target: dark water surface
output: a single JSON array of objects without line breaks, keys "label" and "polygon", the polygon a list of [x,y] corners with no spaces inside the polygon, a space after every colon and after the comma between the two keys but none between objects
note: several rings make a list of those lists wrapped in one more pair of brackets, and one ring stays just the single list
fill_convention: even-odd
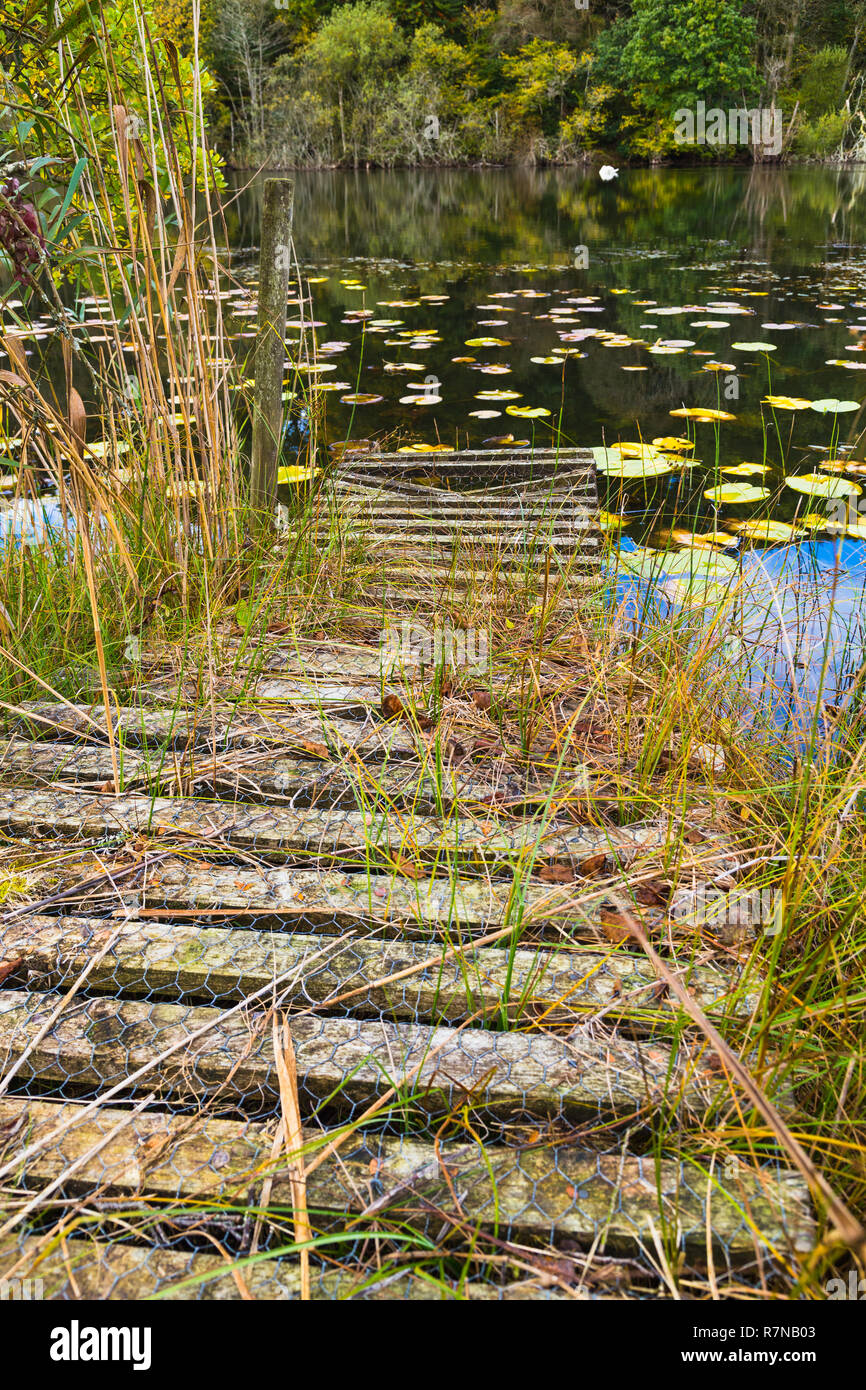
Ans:
[{"label": "dark water surface", "polygon": [[[501,434],[548,444],[559,425],[563,443],[585,446],[692,433],[700,466],[653,481],[617,480],[607,500],[636,521],[653,513],[671,518],[673,496],[698,529],[715,524],[716,512],[702,491],[718,482],[768,486],[771,497],[723,509],[723,515],[786,518],[824,504],[784,487],[784,475],[811,471],[830,454],[831,440],[856,447],[863,422],[859,409],[835,413],[762,409],[767,392],[815,401],[828,398],[859,403],[866,387],[866,354],[858,344],[866,329],[866,229],[861,192],[866,186],[866,170],[737,168],[624,170],[611,183],[580,170],[380,171],[296,173],[295,239],[318,327],[329,438],[388,437],[391,442],[477,446]],[[255,277],[262,180],[241,192],[227,213],[240,273]],[[680,406],[721,408],[736,417],[717,426],[670,416]],[[767,474],[735,479],[717,470],[745,462],[769,466]],[[508,406],[550,411],[536,418],[511,415]],[[340,399],[357,393],[383,398],[362,405]],[[516,392],[512,399],[478,399],[490,390]],[[466,345],[476,338],[502,339],[502,345]],[[774,351],[735,347],[739,343],[772,344]],[[619,335],[610,344],[586,331]]]}]

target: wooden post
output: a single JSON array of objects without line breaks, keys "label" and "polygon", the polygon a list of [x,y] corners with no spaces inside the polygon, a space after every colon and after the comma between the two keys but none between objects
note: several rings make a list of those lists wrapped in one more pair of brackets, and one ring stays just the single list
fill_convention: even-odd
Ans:
[{"label": "wooden post", "polygon": [[286,348],[285,344],[292,226],[294,181],[290,179],[266,179],[264,187],[258,294],[258,323],[254,357],[254,391],[250,499],[254,508],[271,516],[276,504],[278,457],[283,415],[282,388]]}]

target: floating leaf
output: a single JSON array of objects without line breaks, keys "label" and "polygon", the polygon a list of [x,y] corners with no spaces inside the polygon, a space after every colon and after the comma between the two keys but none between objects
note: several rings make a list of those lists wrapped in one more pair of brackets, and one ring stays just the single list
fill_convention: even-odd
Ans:
[{"label": "floating leaf", "polygon": [[692,548],[674,552],[639,548],[634,551],[620,552],[619,560],[624,567],[644,578],[650,578],[665,574],[686,579],[687,586],[725,583],[740,573],[737,560],[709,548]]},{"label": "floating leaf", "polygon": [[781,543],[790,541],[797,537],[803,536],[806,532],[801,528],[792,526],[786,523],[772,520],[751,520],[729,523],[731,530],[735,530],[737,534],[753,541],[762,541],[768,543]]},{"label": "floating leaf", "polygon": [[652,442],[653,447],[662,451],[683,452],[692,451],[695,446],[694,442],[686,438],[669,436],[655,437]]},{"label": "floating leaf", "polygon": [[772,343],[760,342],[736,342],[731,344],[731,349],[736,350],[755,352],[763,352],[768,353],[776,350],[776,345]]},{"label": "floating leaf", "polygon": [[510,340],[506,340],[493,337],[480,337],[464,341],[465,345],[473,347],[483,347],[506,346],[510,346]]},{"label": "floating leaf", "polygon": [[353,393],[345,395],[340,398],[343,403],[359,405],[367,405],[381,402],[383,398],[381,395],[372,393]]},{"label": "floating leaf", "polygon": [[295,465],[278,468],[277,480],[278,484],[291,484],[295,485],[312,480],[321,470],[308,466],[300,466]]},{"label": "floating leaf", "polygon": [[818,413],[845,413],[858,410],[860,407],[860,402],[840,400],[833,398],[828,398],[811,402],[811,408]]},{"label": "floating leaf", "polygon": [[768,497],[771,491],[767,488],[746,484],[722,484],[714,488],[706,489],[703,495],[715,505],[732,504],[741,504],[760,501]]},{"label": "floating leaf", "polygon": [[669,414],[674,417],[692,419],[701,422],[710,422],[736,419],[735,415],[721,410],[707,408],[689,407],[683,407],[671,410]]},{"label": "floating leaf", "polygon": [[784,395],[769,395],[763,399],[763,402],[776,409],[790,410],[792,411],[805,409],[812,407],[812,403],[809,399],[793,397]]},{"label": "floating leaf", "polygon": [[739,477],[761,476],[765,474],[769,471],[768,466],[745,462],[738,465],[724,468],[720,470],[724,475]]},{"label": "floating leaf", "polygon": [[650,480],[671,473],[673,470],[669,461],[660,455],[654,455],[639,459],[624,459],[619,453],[599,447],[595,447],[593,453],[598,471],[622,478]]},{"label": "floating leaf", "polygon": [[860,485],[849,480],[829,476],[825,474],[810,473],[802,475],[785,477],[785,482],[788,487],[805,495],[826,498],[838,498],[861,493],[862,489]]},{"label": "floating leaf", "polygon": [[505,408],[507,414],[524,418],[538,418],[552,415],[550,409],[543,407],[534,407],[510,405]]},{"label": "floating leaf", "polygon": [[660,451],[653,445],[633,442],[621,442],[611,446],[609,452],[613,454],[618,454],[624,458],[652,458],[657,457]]}]

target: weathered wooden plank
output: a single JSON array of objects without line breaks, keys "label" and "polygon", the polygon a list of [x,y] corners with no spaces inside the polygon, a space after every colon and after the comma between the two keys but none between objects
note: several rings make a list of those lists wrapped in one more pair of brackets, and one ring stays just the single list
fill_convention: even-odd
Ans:
[{"label": "weathered wooden plank", "polygon": [[[545,1033],[501,1032],[296,1014],[288,1020],[296,1058],[300,1111],[308,1116],[323,1103],[336,1113],[351,1114],[396,1086],[405,1090],[404,1103],[433,1122],[467,1101],[483,1115],[515,1121],[521,1116],[564,1118],[648,1115],[663,1107],[685,1115],[700,1115],[724,1096],[719,1079],[683,1040],[675,1049],[657,1040],[598,1039],[576,1030],[564,1039]],[[92,998],[63,1013],[43,1038],[39,1036],[57,1004],[57,995],[0,990],[0,1054],[5,1052],[7,1065],[20,1062],[19,1078],[54,1084],[60,1094],[96,1093],[121,1083],[146,1064],[151,1067],[140,1085],[176,1101],[203,1100],[219,1095],[223,1104],[237,1098],[251,1111],[279,1112],[280,1094],[268,1014],[251,1009],[228,1014],[211,1007]]]},{"label": "weathered wooden plank", "polygon": [[489,539],[491,544],[506,544],[574,540],[589,549],[599,550],[601,542],[597,529],[589,527],[580,519],[561,514],[554,516],[516,514],[511,517],[489,516],[474,517],[469,521],[459,515],[431,515],[394,508],[378,508],[367,513],[348,514],[352,523],[363,522],[375,531],[393,528],[417,540],[415,533],[438,534],[477,544]]},{"label": "weathered wooden plank", "polygon": [[656,822],[617,829],[582,826],[546,828],[536,821],[443,818],[393,810],[289,809],[203,799],[154,797],[132,793],[107,796],[83,792],[0,789],[0,827],[11,835],[41,834],[78,838],[179,834],[193,836],[273,857],[330,857],[374,854],[381,858],[416,854],[446,860],[451,857],[503,863],[531,854],[541,861],[548,858],[580,860],[603,852],[624,861],[648,849],[660,850],[671,840],[671,828]]},{"label": "weathered wooden plank", "polygon": [[[724,1256],[753,1255],[756,1243],[799,1253],[812,1248],[815,1232],[807,1191],[799,1175],[771,1166],[754,1169],[740,1159],[733,1179],[718,1171],[713,1179],[696,1163],[581,1150],[574,1145],[517,1149],[496,1145],[444,1143],[437,1150],[427,1141],[360,1132],[343,1141],[338,1155],[318,1166],[307,1181],[307,1201],[317,1227],[327,1213],[348,1215],[393,1194],[389,1214],[424,1221],[417,1195],[445,1210],[453,1210],[453,1190],[459,1190],[463,1215],[472,1226],[495,1227],[507,1238],[575,1241],[587,1246],[604,1232],[606,1252],[630,1253],[641,1242],[652,1242],[651,1227],[678,1230],[682,1247],[698,1255],[705,1253],[708,1204],[714,1246]],[[126,1119],[118,1135],[78,1169],[66,1187],[76,1193],[97,1185],[119,1195],[158,1197],[164,1201],[208,1203],[223,1209],[260,1199],[260,1184],[270,1177],[272,1207],[292,1206],[284,1158],[271,1159],[272,1138],[266,1126],[256,1122],[148,1113],[130,1117],[128,1111],[105,1106],[92,1118],[81,1120],[26,1163],[21,1180],[33,1189],[55,1181]],[[0,1100],[0,1128],[19,1135],[18,1143],[37,1144],[75,1114],[71,1105],[17,1098]],[[304,1133],[305,1157],[309,1163],[332,1136],[309,1128]]]},{"label": "weathered wooden plank", "polygon": [[[385,693],[394,690],[395,682],[390,676],[386,682],[379,678],[360,678],[350,683],[312,675],[276,682],[264,678],[258,679],[232,673],[219,687],[229,696],[233,687],[242,686],[236,693],[246,701],[272,701],[301,710],[311,709],[320,710],[329,718],[332,711],[364,717],[379,710]],[[140,689],[151,699],[170,704],[178,703],[179,694],[178,678],[170,677],[146,681]]]},{"label": "weathered wooden plank", "polygon": [[381,529],[373,520],[357,532],[347,523],[347,534],[357,534],[372,544],[402,546],[404,550],[413,546],[451,547],[463,551],[479,546],[507,554],[522,550],[532,554],[549,549],[574,552],[573,563],[580,562],[586,567],[599,565],[601,552],[598,541],[565,531],[522,529],[513,533],[503,530],[473,531],[469,528],[447,529],[421,522],[417,531],[400,521],[398,529]]},{"label": "weathered wooden plank", "polygon": [[[243,801],[280,798],[304,805],[368,805],[381,799],[433,811],[457,803],[536,803],[545,801],[551,788],[529,774],[519,778],[471,769],[466,773],[446,765],[438,779],[420,763],[402,760],[377,767],[317,759],[294,759],[273,755],[255,757],[188,751],[177,762],[161,753],[124,748],[118,758],[122,791],[146,787],[154,793],[170,794],[179,784],[186,793],[229,795]],[[109,748],[54,742],[32,742],[14,737],[0,744],[0,778],[23,786],[74,783],[99,788],[113,780],[113,764]],[[557,798],[587,795],[591,773],[581,766],[558,779]]]},{"label": "weathered wooden plank", "polygon": [[[142,1301],[156,1296],[183,1301],[238,1301],[245,1297],[222,1257],[132,1244],[118,1244],[110,1231],[105,1241],[79,1235],[66,1240],[61,1248],[46,1254],[43,1242],[31,1237],[8,1254],[0,1254],[0,1276],[15,1267],[19,1277],[35,1276],[43,1280],[43,1297],[53,1300]],[[525,1280],[500,1288],[490,1284],[450,1284],[437,1273],[435,1283],[408,1270],[364,1288],[371,1275],[368,1268],[325,1273],[313,1266],[310,1291],[312,1300],[415,1301],[477,1301],[547,1299],[566,1302],[570,1295]],[[255,1299],[271,1301],[296,1301],[300,1299],[300,1275],[298,1262],[289,1258],[260,1260],[240,1268],[246,1289]]]},{"label": "weathered wooden plank", "polygon": [[[109,947],[110,938],[119,930],[117,921],[80,917],[24,916],[0,927],[0,960],[23,963],[14,975],[43,990],[74,979],[89,964],[88,989],[213,1002],[237,1001],[265,987],[273,978],[295,972],[286,989],[295,1005],[324,1004],[351,991],[354,997],[334,1007],[337,1012],[420,1021],[462,1022],[475,1014],[518,1021],[542,1020],[545,1026],[579,1022],[581,1015],[604,1007],[609,1018],[627,1017],[657,1026],[681,1013],[643,956],[618,951],[565,947],[558,950],[467,948],[460,956],[436,963],[440,950],[428,943],[285,934],[134,919],[122,923],[117,940]],[[689,964],[687,951],[683,978],[704,1010],[749,1016],[758,1005],[760,990],[743,990],[719,969]],[[433,960],[424,970],[384,985],[377,983]]]},{"label": "weathered wooden plank", "polygon": [[[290,920],[314,927],[371,927],[396,937],[429,940],[443,934],[458,942],[462,934],[493,930],[512,922],[521,933],[549,933],[599,940],[598,910],[611,891],[605,886],[593,888],[591,883],[563,885],[543,883],[534,878],[516,887],[506,879],[452,877],[444,866],[439,876],[419,879],[373,872],[353,872],[253,866],[227,866],[169,857],[148,868],[140,905],[146,909],[221,913],[253,920],[257,926],[279,926]],[[109,885],[105,893],[116,901],[116,891]]]},{"label": "weathered wooden plank", "polygon": [[562,518],[584,523],[588,530],[598,530],[598,519],[595,507],[590,505],[591,489],[574,489],[566,493],[552,490],[521,495],[509,492],[493,498],[456,493],[440,494],[434,499],[421,499],[416,495],[396,494],[351,486],[334,489],[343,515],[347,509],[379,515],[419,516],[436,520],[465,520],[501,523],[531,519],[541,523]]},{"label": "weathered wooden plank", "polygon": [[[165,745],[174,749],[270,746],[304,750],[310,742],[323,744],[336,754],[348,746],[363,756],[403,755],[416,752],[415,738],[405,723],[369,718],[364,724],[332,715],[283,713],[272,709],[266,712],[217,706],[213,719],[207,707],[192,716],[172,709],[111,708],[114,730],[132,745]],[[73,735],[104,742],[106,718],[103,704],[69,706],[60,702],[30,701],[19,706],[27,712],[11,721],[31,737]]]}]

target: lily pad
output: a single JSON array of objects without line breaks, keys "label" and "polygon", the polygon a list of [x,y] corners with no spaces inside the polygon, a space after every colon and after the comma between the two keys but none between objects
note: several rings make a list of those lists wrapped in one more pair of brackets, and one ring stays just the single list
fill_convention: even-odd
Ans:
[{"label": "lily pad", "polygon": [[736,342],[731,344],[732,349],[744,351],[767,352],[771,352],[776,350],[776,345],[771,343],[763,342]]},{"label": "lily pad", "polygon": [[681,418],[693,419],[699,422],[711,422],[729,420],[733,420],[737,417],[731,413],[711,408],[683,407],[669,411],[670,416]]},{"label": "lily pad", "polygon": [[746,521],[729,523],[731,529],[739,535],[751,540],[769,543],[784,543],[807,534],[804,529],[782,522],[771,520],[750,520]]},{"label": "lily pad", "polygon": [[689,452],[693,451],[695,446],[694,442],[684,437],[663,436],[654,438],[652,442],[653,447],[665,452]]},{"label": "lily pad", "polygon": [[704,491],[703,495],[715,505],[736,504],[743,504],[765,500],[770,494],[770,489],[747,484],[722,484]]},{"label": "lily pad", "polygon": [[644,458],[632,459],[623,458],[620,453],[600,447],[595,447],[593,453],[598,471],[615,477],[650,480],[673,472],[670,462],[662,456],[654,452]]},{"label": "lily pad", "polygon": [[277,480],[278,484],[291,484],[298,485],[304,482],[311,481],[321,470],[307,466],[287,466],[278,469]]},{"label": "lily pad", "polygon": [[768,472],[768,466],[745,462],[738,465],[723,468],[721,472],[726,476],[741,477],[762,476]]},{"label": "lily pad", "polygon": [[809,399],[782,395],[769,395],[763,399],[763,403],[769,404],[773,408],[793,411],[811,408],[813,403]]},{"label": "lily pad", "polygon": [[674,552],[639,548],[634,551],[620,553],[620,563],[628,570],[644,578],[652,578],[664,574],[685,579],[687,587],[725,584],[738,575],[739,565],[737,560],[706,547],[686,549]]},{"label": "lily pad", "polygon": [[840,400],[833,398],[827,398],[811,402],[811,409],[819,413],[845,413],[858,410],[860,406],[860,402]]},{"label": "lily pad", "polygon": [[811,473],[802,475],[785,477],[785,482],[788,487],[807,496],[830,498],[844,497],[861,493],[862,489],[860,485],[849,480],[824,474]]}]

